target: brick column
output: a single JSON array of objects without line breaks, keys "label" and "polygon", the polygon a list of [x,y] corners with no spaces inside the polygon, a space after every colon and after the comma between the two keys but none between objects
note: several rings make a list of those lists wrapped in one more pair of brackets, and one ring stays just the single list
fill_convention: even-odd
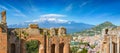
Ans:
[{"label": "brick column", "polygon": [[46,47],[47,45],[46,49],[47,47],[47,51],[45,52],[50,53],[50,47],[49,38],[47,36],[47,42]]},{"label": "brick column", "polygon": [[45,51],[44,44],[41,45],[40,53],[45,53]]},{"label": "brick column", "polygon": [[51,48],[52,43],[50,37],[48,40],[48,45],[47,49],[48,47],[48,52],[46,53],[51,53],[52,46]]},{"label": "brick column", "polygon": [[51,53],[51,45],[49,45],[48,53]]},{"label": "brick column", "polygon": [[39,47],[39,53],[44,53],[44,45],[40,44]]},{"label": "brick column", "polygon": [[117,37],[117,53],[120,53],[119,48],[120,50],[119,46],[120,48],[119,43],[119,37]]},{"label": "brick column", "polygon": [[110,53],[114,52],[113,51],[112,41],[112,37],[110,35]]},{"label": "brick column", "polygon": [[70,53],[70,45],[71,44],[67,43],[64,45],[64,49],[63,52],[66,53]]},{"label": "brick column", "polygon": [[7,34],[5,33],[6,34],[1,34],[0,32],[0,53],[9,53],[7,52],[9,47],[8,48],[7,38]]},{"label": "brick column", "polygon": [[22,47],[22,53],[26,53],[25,43]]},{"label": "brick column", "polygon": [[105,53],[110,53],[110,44],[109,41],[106,45],[105,44],[103,48]]},{"label": "brick column", "polygon": [[55,53],[59,53],[59,44],[56,44],[55,47]]},{"label": "brick column", "polygon": [[25,40],[22,40],[21,43],[21,53],[26,53],[25,42]]}]

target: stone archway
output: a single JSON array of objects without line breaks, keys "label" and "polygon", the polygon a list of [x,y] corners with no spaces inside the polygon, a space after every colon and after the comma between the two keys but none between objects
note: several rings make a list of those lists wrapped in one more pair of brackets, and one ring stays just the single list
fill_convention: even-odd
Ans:
[{"label": "stone archway", "polygon": [[59,46],[59,53],[64,53],[64,43],[60,43]]},{"label": "stone archway", "polygon": [[55,44],[52,44],[51,47],[51,53],[55,53]]},{"label": "stone archway", "polygon": [[117,53],[117,44],[113,42],[112,45],[113,49],[112,47],[113,53]]},{"label": "stone archway", "polygon": [[16,46],[13,42],[11,45],[11,53],[16,53]]},{"label": "stone archway", "polygon": [[27,41],[25,45],[26,49],[26,53],[39,53],[40,51],[40,45],[41,45],[40,41],[36,40],[29,40],[31,41]]},{"label": "stone archway", "polygon": [[108,29],[105,29],[105,34],[108,34]]},{"label": "stone archway", "polygon": [[22,43],[21,44],[22,48],[21,46],[21,51],[22,53],[26,53],[27,52],[25,46],[27,41],[35,40],[39,41],[38,48],[39,46],[38,53],[44,53],[45,51],[44,47],[45,49],[44,45],[45,47],[44,43],[45,44],[44,40],[44,36],[36,35],[30,35],[26,37],[26,38],[21,41]]}]

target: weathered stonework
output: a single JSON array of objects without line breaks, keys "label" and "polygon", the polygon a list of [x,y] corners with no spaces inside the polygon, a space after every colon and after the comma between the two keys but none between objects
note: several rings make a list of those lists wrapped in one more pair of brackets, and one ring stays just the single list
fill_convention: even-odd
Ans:
[{"label": "weathered stonework", "polygon": [[6,20],[6,12],[4,11],[2,12],[1,13],[2,17],[1,15],[2,19],[2,20],[0,24],[0,53],[7,53],[8,49],[7,44],[8,46],[7,40],[8,42],[7,33]]},{"label": "weathered stonework", "polygon": [[58,28],[51,28],[49,29],[39,28],[37,24],[30,24],[28,28],[7,28],[6,17],[6,11],[4,11],[0,14],[2,15],[2,20],[0,24],[0,53],[26,53],[25,43],[28,41],[33,40],[38,40],[39,42],[39,53],[70,53],[70,41],[71,37],[66,35],[66,29],[64,27]]},{"label": "weathered stonework", "polygon": [[103,39],[101,43],[101,53],[120,53],[120,27],[111,27],[113,28],[109,28],[103,29],[103,34],[102,32],[103,38]]}]

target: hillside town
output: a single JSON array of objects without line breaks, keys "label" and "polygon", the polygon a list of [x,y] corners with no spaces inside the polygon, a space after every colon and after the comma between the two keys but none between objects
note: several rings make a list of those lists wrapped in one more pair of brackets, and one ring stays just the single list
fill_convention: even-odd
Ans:
[{"label": "hillside town", "polygon": [[[7,28],[6,15],[6,11],[3,11],[1,14],[2,19],[1,24],[1,37],[5,39],[4,41],[2,40],[1,42],[4,42],[4,50],[0,50],[0,53],[2,52],[3,53],[18,53],[19,50],[19,53],[23,53],[30,52],[31,51],[32,53],[31,49],[30,51],[28,49],[28,51],[24,49],[24,46],[25,42],[29,41],[30,40],[35,40],[33,39],[40,41],[44,46],[41,45],[41,47],[46,47],[44,48],[40,48],[42,49],[37,51],[39,51],[39,53],[43,52],[42,53],[48,52],[46,53],[58,53],[56,52],[65,53],[104,53],[102,52],[108,53],[110,52],[117,53],[115,52],[119,53],[120,48],[117,47],[120,47],[119,44],[119,27],[112,24],[113,23],[107,22],[103,23],[85,31],[83,32],[85,33],[81,32],[84,34],[84,36],[79,33],[75,33],[70,35],[67,35],[66,32],[67,29],[63,28],[65,27],[55,28],[49,28],[51,29],[41,28],[39,29],[38,25],[36,24],[30,24],[28,28]],[[90,30],[95,31],[102,25],[107,25],[101,28],[101,32],[97,33],[98,32],[93,33],[95,34],[91,36],[90,34],[91,33],[85,32]],[[51,49],[52,50],[47,50],[49,45]],[[60,50],[56,51],[58,48],[55,47],[59,47],[59,49]],[[32,43],[33,42],[26,44],[28,45]],[[92,30],[95,28],[97,28],[96,30]],[[42,51],[45,49],[47,51]],[[60,40],[58,41],[60,42],[57,41],[56,43],[56,40]],[[54,46],[57,45],[57,44],[60,46]],[[110,47],[105,47],[105,46],[109,46]],[[40,40],[44,40],[43,42]],[[88,35],[85,35],[86,33]],[[37,43],[36,43],[36,44],[40,45]],[[58,44],[58,43],[59,43],[61,44]],[[42,36],[43,35],[45,36]],[[18,42],[15,42],[16,41]],[[18,47],[15,47],[16,46]],[[8,50],[10,51],[7,51]]]},{"label": "hillside town", "polygon": [[120,8],[120,0],[0,0],[0,53],[120,53]]},{"label": "hillside town", "polygon": [[[119,43],[120,39],[120,36],[119,38],[120,32],[119,31],[120,27],[119,26],[117,27],[109,27],[102,29],[102,31],[101,35],[87,36],[83,36],[79,35],[74,37],[73,38],[71,42],[71,44],[74,44],[70,46],[72,47],[76,47],[79,48],[75,51],[78,51],[74,53],[119,53],[120,53],[120,47],[119,49],[120,46],[119,45],[120,41]],[[85,51],[84,49],[86,49],[86,52]],[[83,51],[85,52],[82,52]]]}]

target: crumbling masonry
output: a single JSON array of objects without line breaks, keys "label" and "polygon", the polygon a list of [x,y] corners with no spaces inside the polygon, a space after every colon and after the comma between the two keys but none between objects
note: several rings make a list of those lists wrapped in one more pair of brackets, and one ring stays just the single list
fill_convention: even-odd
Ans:
[{"label": "crumbling masonry", "polygon": [[33,40],[38,40],[39,42],[39,53],[70,53],[70,36],[67,36],[66,33],[66,29],[63,27],[57,28],[53,28],[47,29],[39,28],[37,24],[30,24],[28,28],[9,28],[7,27],[6,18],[6,11],[2,11],[4,12],[1,12],[1,17],[2,17],[0,25],[0,53],[26,53],[25,43],[28,41]]},{"label": "crumbling masonry", "polygon": [[107,28],[103,29],[103,33],[102,31],[103,35],[103,39],[101,43],[101,52],[99,53],[120,53],[120,27],[109,27],[111,28]]}]

